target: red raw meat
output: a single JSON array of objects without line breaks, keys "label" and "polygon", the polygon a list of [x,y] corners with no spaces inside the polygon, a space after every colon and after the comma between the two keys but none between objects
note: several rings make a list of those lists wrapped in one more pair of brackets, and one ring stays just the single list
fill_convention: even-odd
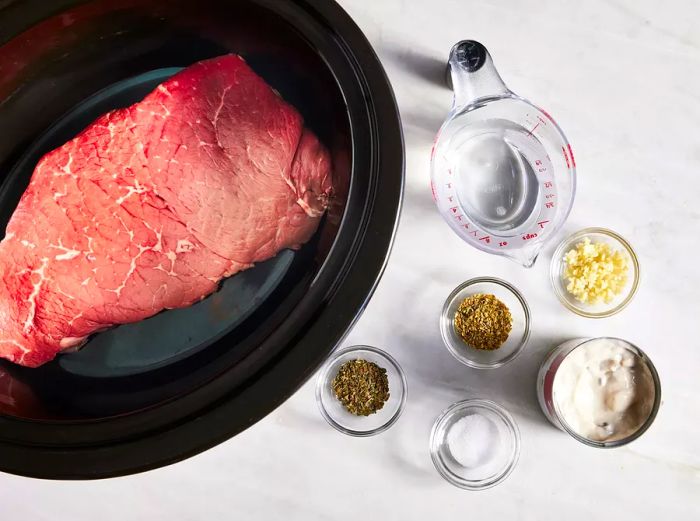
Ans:
[{"label": "red raw meat", "polygon": [[237,56],[229,55],[195,64],[166,81],[136,105],[104,114],[77,137],[41,158],[0,243],[0,356],[32,368],[53,359],[59,351],[83,344],[91,334],[118,324],[138,321],[165,309],[189,306],[216,290],[220,280],[275,255],[284,248],[298,248],[314,234],[332,191],[329,153],[304,126],[300,114],[282,99]]}]

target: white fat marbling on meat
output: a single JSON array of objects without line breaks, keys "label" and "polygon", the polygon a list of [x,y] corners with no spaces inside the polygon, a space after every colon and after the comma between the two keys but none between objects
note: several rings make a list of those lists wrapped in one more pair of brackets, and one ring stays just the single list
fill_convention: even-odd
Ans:
[{"label": "white fat marbling on meat", "polygon": [[147,191],[146,187],[139,184],[138,180],[134,180],[134,185],[127,186],[127,193],[116,200],[116,205],[120,205],[129,197],[134,194],[141,194]]},{"label": "white fat marbling on meat", "polygon": [[139,253],[135,256],[131,258],[130,262],[130,266],[128,270],[126,275],[120,285],[113,289],[106,290],[116,293],[117,296],[120,296],[122,291],[130,277],[132,276],[135,271],[137,267],[137,262],[144,252],[148,251],[152,248],[142,245],[138,245]]},{"label": "white fat marbling on meat", "polygon": [[23,330],[25,334],[28,334],[31,330],[34,324],[34,320],[36,311],[36,300],[38,295],[45,280],[45,272],[49,259],[44,256],[41,260],[41,266],[30,273],[39,275],[39,281],[36,283],[32,283],[32,291],[27,299],[29,306],[28,314],[23,326]]},{"label": "white fat marbling on meat", "polygon": [[87,341],[87,337],[65,337],[60,340],[59,347],[63,348],[63,352],[75,352],[79,350]]},{"label": "white fat marbling on meat", "polygon": [[81,252],[77,250],[69,250],[62,254],[60,254],[55,256],[54,259],[58,261],[71,260],[75,258],[80,255]]},{"label": "white fat marbling on meat", "polygon": [[318,217],[324,213],[324,211],[322,211],[316,210],[312,208],[301,198],[299,198],[298,200],[297,198],[297,203],[304,211],[308,216],[313,217]]}]

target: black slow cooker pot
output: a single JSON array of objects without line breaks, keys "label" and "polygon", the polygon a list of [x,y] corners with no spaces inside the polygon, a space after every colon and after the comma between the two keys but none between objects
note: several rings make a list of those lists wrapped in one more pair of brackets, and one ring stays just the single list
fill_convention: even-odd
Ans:
[{"label": "black slow cooker pot", "polygon": [[142,471],[184,459],[243,431],[283,402],[309,377],[356,320],[381,275],[391,245],[400,208],[403,180],[403,145],[398,112],[389,83],[374,52],[358,28],[341,8],[330,0],[177,0],[15,1],[0,1],[0,225],[4,229],[41,155],[67,141],[103,112],[136,102],[168,76],[199,60],[231,52],[241,54],[249,64],[302,113],[306,122],[332,152],[336,194],[333,203],[314,238],[298,252],[289,251],[225,281],[219,292],[188,309],[167,311],[137,324],[122,326],[95,336],[86,347],[34,370],[0,362],[0,471],[45,478],[99,478]]}]

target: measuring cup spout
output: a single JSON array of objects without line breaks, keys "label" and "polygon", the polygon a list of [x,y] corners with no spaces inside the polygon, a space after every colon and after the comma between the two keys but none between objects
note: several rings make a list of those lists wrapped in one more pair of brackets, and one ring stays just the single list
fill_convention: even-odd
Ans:
[{"label": "measuring cup spout", "polygon": [[518,249],[503,254],[507,257],[526,268],[532,268],[540,253],[542,248],[542,244],[536,244],[529,247]]},{"label": "measuring cup spout", "polygon": [[502,80],[494,66],[492,59],[488,51],[481,43],[471,40],[463,40],[454,45],[450,53],[447,70],[447,80],[454,92],[453,105],[453,110],[470,104],[480,98],[501,96],[511,93]]}]

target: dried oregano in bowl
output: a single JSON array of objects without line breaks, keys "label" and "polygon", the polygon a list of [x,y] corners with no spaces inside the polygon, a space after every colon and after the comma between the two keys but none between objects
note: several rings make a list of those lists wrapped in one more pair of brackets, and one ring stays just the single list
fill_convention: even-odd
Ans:
[{"label": "dried oregano in bowl", "polygon": [[347,410],[354,415],[365,416],[375,413],[382,408],[389,397],[389,384],[386,370],[375,363],[360,359],[346,361],[339,369],[331,384],[334,394]]}]

